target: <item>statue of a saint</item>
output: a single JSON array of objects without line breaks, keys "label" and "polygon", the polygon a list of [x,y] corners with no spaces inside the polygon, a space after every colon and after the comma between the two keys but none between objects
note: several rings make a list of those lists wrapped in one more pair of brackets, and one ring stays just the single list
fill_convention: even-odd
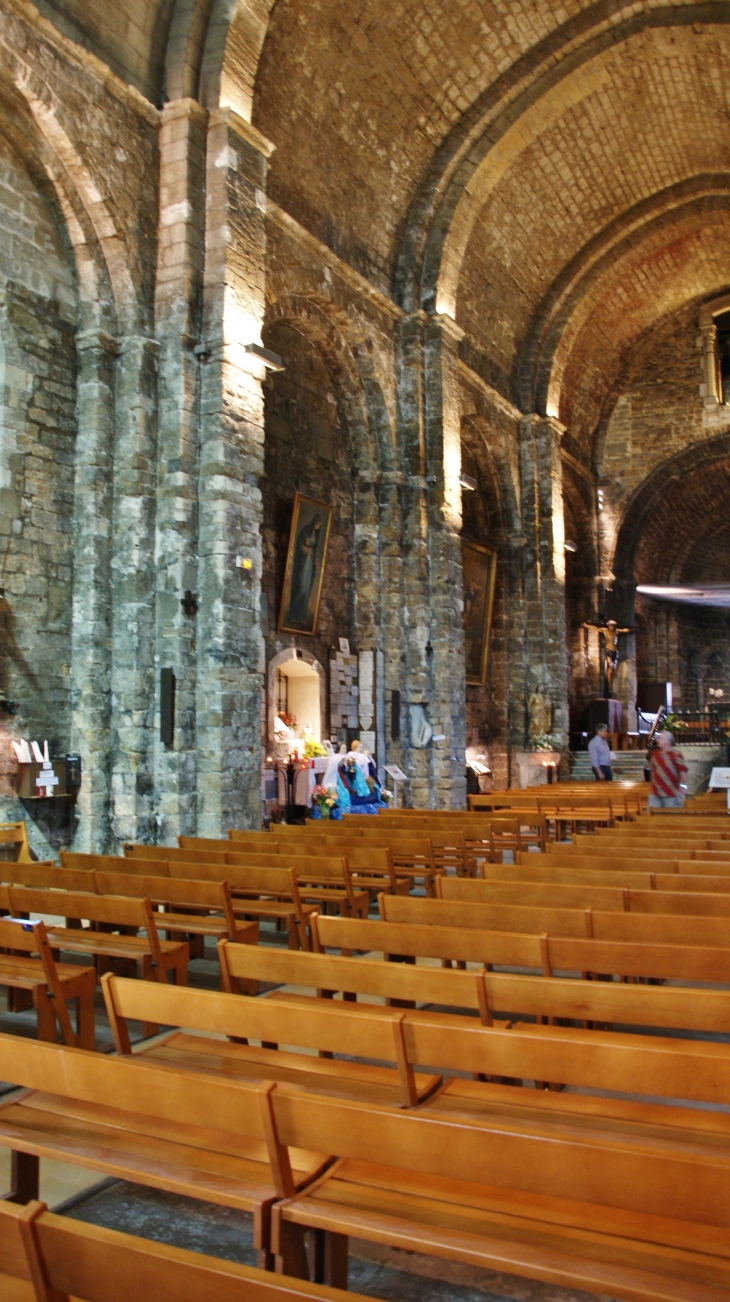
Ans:
[{"label": "statue of a saint", "polygon": [[528,701],[528,707],[530,718],[529,731],[530,743],[536,750],[550,734],[552,725],[552,704],[543,686],[540,682],[535,688]]}]

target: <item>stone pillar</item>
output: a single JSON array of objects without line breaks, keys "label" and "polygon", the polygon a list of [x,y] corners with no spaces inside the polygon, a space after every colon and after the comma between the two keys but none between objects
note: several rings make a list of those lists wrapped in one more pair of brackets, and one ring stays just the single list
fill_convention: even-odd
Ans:
[{"label": "stone pillar", "polygon": [[428,511],[424,417],[423,329],[427,319],[425,313],[419,312],[403,319],[397,329],[397,418],[400,449],[405,472],[402,494],[402,532],[401,543],[403,559],[402,611],[403,639],[401,678],[401,765],[410,778],[404,798],[412,807],[431,807],[433,791],[430,750],[412,746],[411,707],[422,705],[430,710],[431,679],[430,660],[431,655],[428,535]]},{"label": "stone pillar", "polygon": [[[381,763],[395,764],[406,772],[408,762],[405,705],[406,622],[405,616],[403,524],[401,498],[405,482],[404,474],[397,472],[381,472],[378,485],[380,614],[382,649],[382,701],[384,744],[378,756]],[[400,712],[396,711],[399,725],[399,736],[393,737],[393,692],[400,693]]]},{"label": "stone pillar", "polygon": [[109,827],[111,734],[110,729],[111,690],[110,677],[112,486],[115,413],[114,405],[116,341],[100,330],[79,333],[76,343],[79,362],[74,507],[74,560],[71,675],[71,750],[82,755],[82,783],[77,805],[78,823],[73,848],[85,852],[108,850]]},{"label": "stone pillar", "polygon": [[[260,615],[262,501],[258,481],[263,471],[264,416],[262,382],[266,371],[245,346],[260,342],[265,290],[265,204],[266,164],[274,147],[229,108],[211,113],[208,128],[206,180],[207,200],[203,331],[208,358],[202,371],[199,473],[199,595],[196,703],[197,728],[198,834],[219,835],[228,828],[260,825],[260,710],[264,667]],[[250,569],[237,567],[238,556],[250,564]]]},{"label": "stone pillar", "polygon": [[114,467],[112,582],[112,686],[111,805],[112,834],[117,843],[127,840],[149,841],[154,838],[153,808],[153,756],[155,595],[154,534],[157,440],[157,367],[159,347],[155,340],[142,336],[129,336],[120,340],[116,371],[116,435]]},{"label": "stone pillar", "polygon": [[722,394],[718,392],[718,384],[716,354],[717,326],[713,323],[701,326],[704,380],[702,396],[706,407],[713,407],[722,402]]},{"label": "stone pillar", "polygon": [[445,739],[432,742],[433,805],[438,808],[465,808],[466,802],[465,754],[466,738],[466,699],[461,542],[462,513],[461,502],[461,418],[458,370],[458,346],[464,332],[447,316],[430,317],[424,331],[425,411],[425,436],[429,509],[428,532],[429,553],[431,718],[436,736],[442,735]]},{"label": "stone pillar", "polygon": [[155,819],[158,842],[175,844],[178,834],[195,834],[197,797],[195,723],[197,564],[197,475],[200,357],[195,351],[200,339],[204,248],[205,156],[207,113],[191,98],[165,104],[160,131],[160,222],[156,303],[156,333],[160,344],[156,540],[156,697],[159,701],[160,668],[170,666],[176,675],[175,734],[172,746],[162,745],[156,725],[154,739]]},{"label": "stone pillar", "polygon": [[553,704],[553,734],[557,748],[564,749],[568,743],[568,689],[565,602],[565,570],[562,471],[560,444],[564,429],[555,419],[531,416],[520,422],[520,467],[524,546],[525,638],[527,669],[526,697],[539,680],[543,682]]}]

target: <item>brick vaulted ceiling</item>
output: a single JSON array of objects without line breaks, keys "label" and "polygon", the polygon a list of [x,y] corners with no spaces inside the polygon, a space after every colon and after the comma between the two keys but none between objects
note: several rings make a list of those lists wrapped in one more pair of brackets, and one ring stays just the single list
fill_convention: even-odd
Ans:
[{"label": "brick vaulted ceiling", "polygon": [[[404,307],[449,312],[465,331],[464,354],[489,382],[524,410],[546,410],[568,424],[573,450],[590,462],[594,434],[610,403],[627,350],[656,320],[687,302],[727,288],[730,245],[730,4],[725,1],[595,0],[274,0],[36,0],[43,13],[102,57],[154,102],[186,92],[214,102],[200,70],[215,23],[257,32],[256,40],[221,42],[223,69],[214,93],[246,115],[277,146],[270,167],[269,194],[298,220]],[[178,75],[169,62],[176,48],[184,71]],[[235,95],[245,72],[252,85]]]}]

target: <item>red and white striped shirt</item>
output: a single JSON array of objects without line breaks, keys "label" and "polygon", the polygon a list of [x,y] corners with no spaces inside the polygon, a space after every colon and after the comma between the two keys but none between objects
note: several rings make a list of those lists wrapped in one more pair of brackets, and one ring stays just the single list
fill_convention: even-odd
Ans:
[{"label": "red and white striped shirt", "polygon": [[657,747],[651,755],[651,795],[663,797],[675,797],[680,794],[680,786],[687,772],[687,768],[680,751],[673,747],[667,750],[662,750]]}]

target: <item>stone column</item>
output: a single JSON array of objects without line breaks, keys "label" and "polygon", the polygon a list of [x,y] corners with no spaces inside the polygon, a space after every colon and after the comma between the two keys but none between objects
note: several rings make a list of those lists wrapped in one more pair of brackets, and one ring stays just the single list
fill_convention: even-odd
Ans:
[{"label": "stone column", "polygon": [[74,559],[71,676],[71,750],[82,755],[82,783],[77,805],[78,823],[73,848],[84,852],[107,851],[109,831],[111,731],[110,726],[111,694],[110,672],[112,489],[113,470],[115,361],[117,342],[101,330],[79,333],[76,343],[79,364],[74,502]]},{"label": "stone column", "polygon": [[425,413],[425,436],[429,509],[428,540],[429,549],[431,717],[435,734],[445,739],[432,742],[433,805],[438,808],[464,808],[466,804],[465,756],[466,700],[461,543],[462,514],[461,501],[461,418],[458,370],[458,345],[464,333],[449,316],[430,317],[424,331]]},{"label": "stone column", "polygon": [[[211,113],[208,128],[206,181],[207,197],[203,331],[208,358],[202,371],[199,476],[199,595],[196,702],[199,835],[220,835],[228,828],[260,825],[260,712],[264,665],[260,618],[262,501],[258,481],[263,471],[264,413],[262,383],[265,368],[247,349],[247,344],[260,344],[265,292],[265,202],[266,168],[273,146],[229,108]],[[250,564],[250,568],[238,568],[237,557]]]},{"label": "stone column", "polygon": [[[383,745],[379,753],[379,762],[393,764],[407,772],[408,755],[405,709],[406,622],[405,617],[403,525],[401,499],[406,477],[399,471],[381,472],[378,487],[379,534],[379,572],[382,657],[382,681]],[[399,725],[399,736],[393,737],[393,692],[400,693],[400,712],[396,711]]]},{"label": "stone column", "polygon": [[701,326],[704,380],[702,396],[706,407],[716,407],[722,400],[722,394],[718,392],[718,384],[716,354],[717,326],[713,323]]},{"label": "stone column", "polygon": [[527,697],[538,681],[543,682],[553,704],[553,733],[558,749],[566,749],[568,741],[568,689],[565,602],[565,571],[562,472],[560,444],[564,429],[555,419],[531,416],[520,423],[520,463],[523,529],[524,537],[525,637],[527,676],[525,690]]},{"label": "stone column", "polygon": [[[405,474],[402,492],[402,532],[401,543],[403,559],[402,611],[403,643],[401,674],[401,745],[402,767],[410,779],[403,798],[413,807],[430,807],[433,796],[430,750],[411,746],[410,706],[423,704],[430,710],[431,681],[430,662],[431,655],[428,535],[428,511],[424,414],[423,331],[427,314],[419,312],[403,319],[397,330],[397,414],[399,445]],[[386,660],[386,683],[389,668]]]},{"label": "stone column", "polygon": [[112,562],[112,694],[111,801],[112,835],[116,841],[154,839],[155,829],[152,816],[153,796],[154,653],[155,607],[154,534],[157,439],[157,367],[159,347],[155,340],[142,336],[129,336],[120,340],[116,372],[116,436],[114,469],[113,547]]},{"label": "stone column", "polygon": [[175,734],[172,746],[162,745],[156,725],[154,739],[155,819],[158,842],[175,844],[178,834],[195,834],[197,800],[195,718],[197,567],[197,476],[200,356],[195,352],[200,340],[204,247],[205,157],[207,113],[192,99],[180,99],[164,106],[160,134],[160,221],[156,307],[156,334],[160,344],[156,538],[156,621],[155,692],[159,701],[160,668],[170,666],[176,675]]}]

